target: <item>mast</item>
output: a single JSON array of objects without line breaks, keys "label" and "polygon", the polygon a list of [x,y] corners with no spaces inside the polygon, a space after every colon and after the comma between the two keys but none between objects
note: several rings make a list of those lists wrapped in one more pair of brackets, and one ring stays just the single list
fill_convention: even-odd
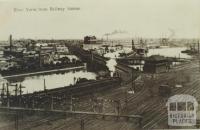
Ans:
[{"label": "mast", "polygon": [[44,78],[44,91],[46,91],[46,82]]}]

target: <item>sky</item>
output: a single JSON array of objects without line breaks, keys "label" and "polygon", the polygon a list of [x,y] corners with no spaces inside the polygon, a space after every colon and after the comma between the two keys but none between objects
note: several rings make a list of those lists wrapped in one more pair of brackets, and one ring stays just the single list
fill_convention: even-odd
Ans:
[{"label": "sky", "polygon": [[[8,36],[12,34],[14,39],[24,38],[47,39],[83,39],[84,36],[89,35],[94,35],[100,38],[106,38],[104,34],[114,34],[108,36],[110,38],[130,38],[134,37],[157,38],[163,37],[180,38],[200,38],[200,0],[41,0],[0,0],[0,40],[8,40]],[[51,11],[50,8],[64,8],[64,11]],[[40,11],[39,8],[46,8],[46,11]],[[36,9],[36,11],[27,11],[27,9]],[[71,10],[68,8],[76,8],[76,10]],[[115,34],[112,32],[119,32]]]}]

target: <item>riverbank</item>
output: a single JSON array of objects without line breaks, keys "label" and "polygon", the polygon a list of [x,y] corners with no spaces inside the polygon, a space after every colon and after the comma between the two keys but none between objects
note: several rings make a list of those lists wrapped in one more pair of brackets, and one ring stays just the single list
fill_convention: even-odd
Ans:
[{"label": "riverbank", "polygon": [[24,76],[30,76],[40,74],[46,74],[54,72],[59,72],[71,70],[78,69],[82,69],[86,68],[86,65],[82,66],[74,67],[59,69],[56,69],[44,71],[35,72],[31,73],[27,73],[14,75],[6,76],[5,76],[0,77],[4,79],[7,78],[19,77]]}]

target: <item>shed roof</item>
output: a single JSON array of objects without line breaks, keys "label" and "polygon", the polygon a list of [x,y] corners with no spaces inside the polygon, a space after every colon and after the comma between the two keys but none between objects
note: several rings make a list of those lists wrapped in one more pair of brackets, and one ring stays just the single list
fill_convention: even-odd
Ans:
[{"label": "shed roof", "polygon": [[153,61],[162,61],[167,59],[163,56],[159,55],[153,55],[147,58],[149,59],[146,60]]}]

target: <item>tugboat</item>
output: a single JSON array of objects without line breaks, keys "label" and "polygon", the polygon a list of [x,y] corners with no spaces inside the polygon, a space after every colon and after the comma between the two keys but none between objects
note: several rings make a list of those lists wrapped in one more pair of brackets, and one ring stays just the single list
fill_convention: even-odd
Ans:
[{"label": "tugboat", "polygon": [[199,50],[199,41],[197,45],[198,47],[197,46],[198,49],[195,48],[196,43],[193,43],[193,45],[191,45],[190,44],[189,49],[187,49],[180,52],[183,53],[187,53],[189,55],[193,55],[198,54]]}]

